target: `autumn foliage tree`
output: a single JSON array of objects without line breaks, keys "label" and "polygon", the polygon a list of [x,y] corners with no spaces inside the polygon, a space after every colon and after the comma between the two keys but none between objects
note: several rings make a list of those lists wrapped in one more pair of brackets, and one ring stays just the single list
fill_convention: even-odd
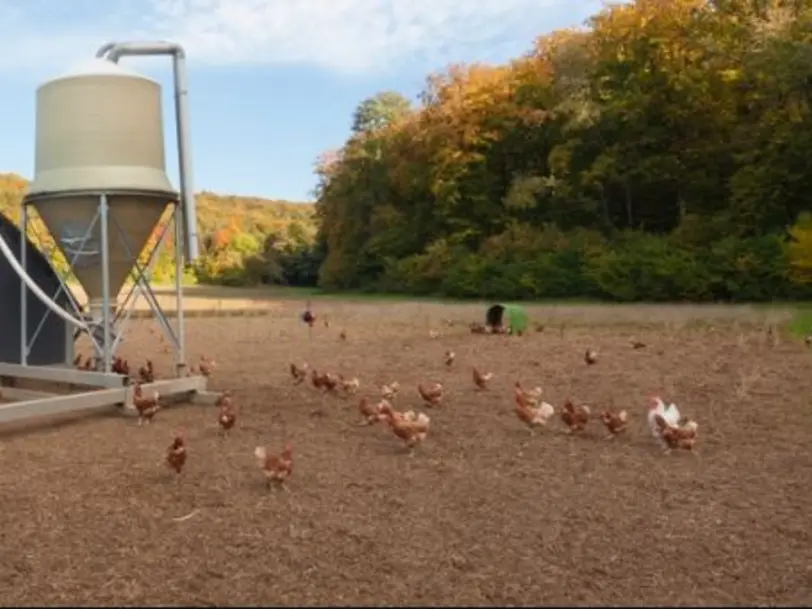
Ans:
[{"label": "autumn foliage tree", "polygon": [[556,32],[538,39],[526,55],[504,66],[458,65],[430,76],[415,108],[391,92],[361,103],[354,119],[356,127],[346,144],[319,164],[317,197],[318,239],[326,251],[319,278],[324,288],[381,290],[497,298],[591,296],[622,300],[760,300],[808,296],[809,284],[800,280],[809,264],[808,224],[798,225],[800,213],[810,210],[812,129],[810,106],[812,91],[812,0],[778,1],[640,0],[603,9],[582,29]]}]

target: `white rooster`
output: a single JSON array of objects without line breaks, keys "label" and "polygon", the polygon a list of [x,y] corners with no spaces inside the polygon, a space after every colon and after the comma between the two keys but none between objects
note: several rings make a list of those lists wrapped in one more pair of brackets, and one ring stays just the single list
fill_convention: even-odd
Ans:
[{"label": "white rooster", "polygon": [[660,415],[669,427],[679,427],[681,416],[677,407],[674,403],[666,405],[659,396],[654,395],[650,397],[650,402],[648,416],[648,424],[654,437],[662,443],[661,430],[656,421],[656,416]]},{"label": "white rooster", "polygon": [[555,408],[550,404],[546,402],[542,402],[537,406],[533,406],[528,409],[532,417],[531,427],[536,425],[545,426],[550,418],[555,414]]}]

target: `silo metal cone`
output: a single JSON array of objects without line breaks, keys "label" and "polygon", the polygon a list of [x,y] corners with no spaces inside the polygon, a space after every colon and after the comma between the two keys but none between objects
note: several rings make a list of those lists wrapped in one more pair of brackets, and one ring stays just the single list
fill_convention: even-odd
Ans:
[{"label": "silo metal cone", "polygon": [[[99,197],[90,195],[67,196],[36,200],[34,204],[41,219],[70,266],[71,270],[87,296],[91,314],[95,318],[100,317],[98,309],[102,306],[103,294],[101,217],[97,219],[92,230],[88,230],[99,208]],[[169,202],[167,196],[159,197],[152,193],[142,195],[108,194],[109,294],[112,304],[121,290]]]}]

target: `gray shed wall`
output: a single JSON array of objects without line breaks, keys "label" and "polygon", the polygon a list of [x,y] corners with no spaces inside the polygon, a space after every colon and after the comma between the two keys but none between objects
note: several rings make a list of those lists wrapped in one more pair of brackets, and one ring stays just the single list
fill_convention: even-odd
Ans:
[{"label": "gray shed wall", "polygon": [[[21,358],[20,331],[20,292],[22,281],[0,253],[0,321],[0,362],[9,363],[19,363]],[[29,354],[28,363],[34,365],[57,365],[65,362],[70,355],[66,338],[69,329],[65,321],[51,312],[45,322]],[[26,239],[27,249],[27,269],[30,276],[45,293],[53,298],[60,285],[60,280],[48,261],[30,241]],[[32,338],[43,316],[48,309],[36,296],[29,291],[27,300],[28,322],[28,341]],[[0,213],[0,233],[19,259],[21,233],[18,227],[5,216]],[[63,293],[54,300],[71,313],[69,298]]]}]

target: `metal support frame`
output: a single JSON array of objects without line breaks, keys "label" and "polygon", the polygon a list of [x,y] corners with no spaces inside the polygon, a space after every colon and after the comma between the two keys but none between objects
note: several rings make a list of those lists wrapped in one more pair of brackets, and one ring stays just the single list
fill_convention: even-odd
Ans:
[{"label": "metal support frame", "polygon": [[[20,299],[21,303],[21,320],[20,328],[21,356],[20,365],[28,366],[28,355],[51,313],[51,309],[46,309],[32,336],[28,336],[28,287],[21,281]],[[21,234],[20,261],[24,271],[28,273],[27,247],[28,235],[33,232],[36,237],[40,236],[29,223],[29,203],[25,199],[21,206]],[[85,313],[68,286],[66,276],[56,272],[60,284],[56,292],[50,297],[56,302],[62,294],[66,295],[72,312],[77,318],[82,319],[86,317]],[[98,220],[98,212],[94,217],[80,241],[73,257],[67,260],[70,269],[72,268],[77,259],[85,250],[84,246]],[[74,340],[79,335],[74,333]],[[93,335],[90,340],[94,340]]]},{"label": "metal support frame", "polygon": [[[89,323],[93,331],[89,334],[98,365],[106,373],[111,374],[110,368],[117,348],[123,339],[123,332],[129,324],[132,314],[139,299],[143,296],[166,337],[175,349],[175,364],[179,371],[184,371],[186,364],[184,332],[185,328],[182,274],[183,264],[180,246],[176,247],[175,256],[176,277],[175,288],[176,322],[173,327],[149,283],[155,263],[166,241],[169,225],[169,221],[164,225],[153,248],[148,252],[146,265],[138,260],[140,252],[134,252],[126,233],[113,216],[107,214],[108,201],[105,193],[99,193],[99,206],[84,235],[73,250],[71,258],[67,260],[69,268],[73,268],[80,256],[89,254],[84,246],[90,238],[97,223],[101,223],[101,237],[100,250],[91,253],[101,255],[102,293],[103,308],[101,319],[90,319],[67,286],[67,275],[57,274],[60,284],[52,299],[57,300],[63,292],[67,295],[71,308],[77,317]],[[123,300],[115,309],[111,306],[117,295],[110,294],[109,277],[109,227],[116,231],[132,264],[132,276],[134,280]],[[21,287],[21,365],[27,365],[28,355],[51,313],[50,309],[45,311],[32,336],[28,337],[27,286],[23,283]],[[183,239],[182,207],[176,202],[171,204],[171,213],[168,219],[175,226],[175,238]],[[24,202],[22,208],[22,225],[25,229],[23,243],[31,230],[29,222],[28,202]],[[22,267],[28,272],[26,248],[22,246],[20,254]],[[74,338],[78,338],[80,331],[74,332]]]},{"label": "metal support frame", "polygon": [[[85,246],[99,222],[101,236],[98,254],[101,258],[100,272],[102,276],[102,309],[100,319],[91,319],[79,304],[67,285],[67,276],[57,273],[60,286],[51,298],[56,301],[64,292],[76,317],[85,320],[91,330],[88,334],[94,349],[96,370],[79,370],[69,366],[34,366],[28,364],[28,355],[52,311],[46,310],[30,338],[28,328],[28,287],[21,281],[21,329],[20,333],[21,355],[20,364],[0,363],[0,378],[23,379],[91,387],[92,391],[67,395],[9,387],[0,387],[3,398],[17,401],[0,407],[0,425],[21,420],[104,409],[114,405],[131,404],[132,396],[125,377],[111,371],[113,358],[140,297],[144,298],[174,350],[177,377],[144,385],[145,390],[158,390],[163,397],[179,396],[197,403],[212,404],[218,396],[206,391],[207,379],[202,376],[186,376],[183,298],[183,209],[180,202],[170,202],[171,214],[160,230],[157,241],[148,253],[146,262],[142,264],[126,233],[113,216],[108,214],[108,193],[98,193],[98,208],[84,235],[65,255],[70,255],[69,268],[73,267],[79,257],[88,252]],[[173,224],[175,239],[175,291],[176,315],[174,326],[161,306],[149,282],[156,261],[169,233],[169,221]],[[111,231],[116,231],[131,262],[133,282],[117,307],[110,306],[118,300],[109,283],[109,248]],[[21,238],[20,261],[24,271],[28,273],[27,241],[31,228],[28,206],[36,202],[23,201],[21,213]],[[77,330],[73,335],[74,340],[81,334]]]},{"label": "metal support frame", "polygon": [[128,242],[123,229],[114,218],[113,223],[121,238],[126,254],[132,261],[132,273],[134,281],[113,319],[113,324],[118,324],[119,330],[118,335],[110,348],[112,357],[123,335],[122,330],[128,325],[133,311],[140,298],[144,297],[165,335],[175,348],[175,358],[176,370],[180,373],[186,369],[184,331],[183,288],[182,278],[183,272],[182,257],[180,253],[180,242],[176,239],[183,239],[182,222],[182,207],[177,203],[173,203],[170,219],[175,228],[176,250],[175,257],[176,282],[175,280],[176,324],[172,327],[149,282],[155,262],[165,243],[168,232],[169,222],[162,227],[155,245],[148,255],[146,264],[142,265],[138,259],[139,253],[134,251]]},{"label": "metal support frame", "polygon": [[[72,367],[45,367],[28,365],[29,354],[51,311],[47,309],[30,338],[28,330],[28,285],[21,281],[20,348],[20,364],[0,363],[0,384],[17,378],[95,387],[96,391],[70,395],[55,395],[14,387],[2,387],[3,399],[24,400],[0,407],[0,424],[24,419],[106,408],[112,405],[130,404],[132,397],[124,376],[112,372],[112,361],[139,298],[144,297],[174,349],[177,378],[145,385],[144,389],[157,390],[165,397],[179,395],[196,403],[213,404],[218,396],[206,391],[207,378],[200,376],[186,376],[186,362],[183,290],[183,256],[191,263],[198,258],[195,199],[193,191],[187,80],[185,53],[179,45],[165,42],[146,43],[108,43],[99,49],[97,57],[116,62],[123,56],[144,55],[172,55],[180,176],[180,200],[174,202],[172,219],[175,231],[175,286],[176,322],[173,329],[149,284],[155,260],[165,241],[168,223],[163,229],[144,266],[137,261],[141,252],[133,251],[124,232],[108,211],[108,193],[85,193],[99,197],[98,210],[74,254],[65,247],[70,269],[74,267],[77,257],[83,253],[96,222],[101,222],[101,235],[102,311],[98,319],[90,319],[90,311],[84,311],[68,288],[66,277],[58,275],[60,286],[52,300],[56,300],[64,291],[78,320],[83,320],[94,349],[96,371],[77,370]],[[111,293],[109,270],[109,230],[118,230],[132,263],[134,282],[123,302],[113,311],[112,304],[119,295]],[[22,206],[20,265],[27,277],[27,245],[29,229],[28,205],[36,202],[26,198]],[[67,333],[74,343],[83,330]]]}]

